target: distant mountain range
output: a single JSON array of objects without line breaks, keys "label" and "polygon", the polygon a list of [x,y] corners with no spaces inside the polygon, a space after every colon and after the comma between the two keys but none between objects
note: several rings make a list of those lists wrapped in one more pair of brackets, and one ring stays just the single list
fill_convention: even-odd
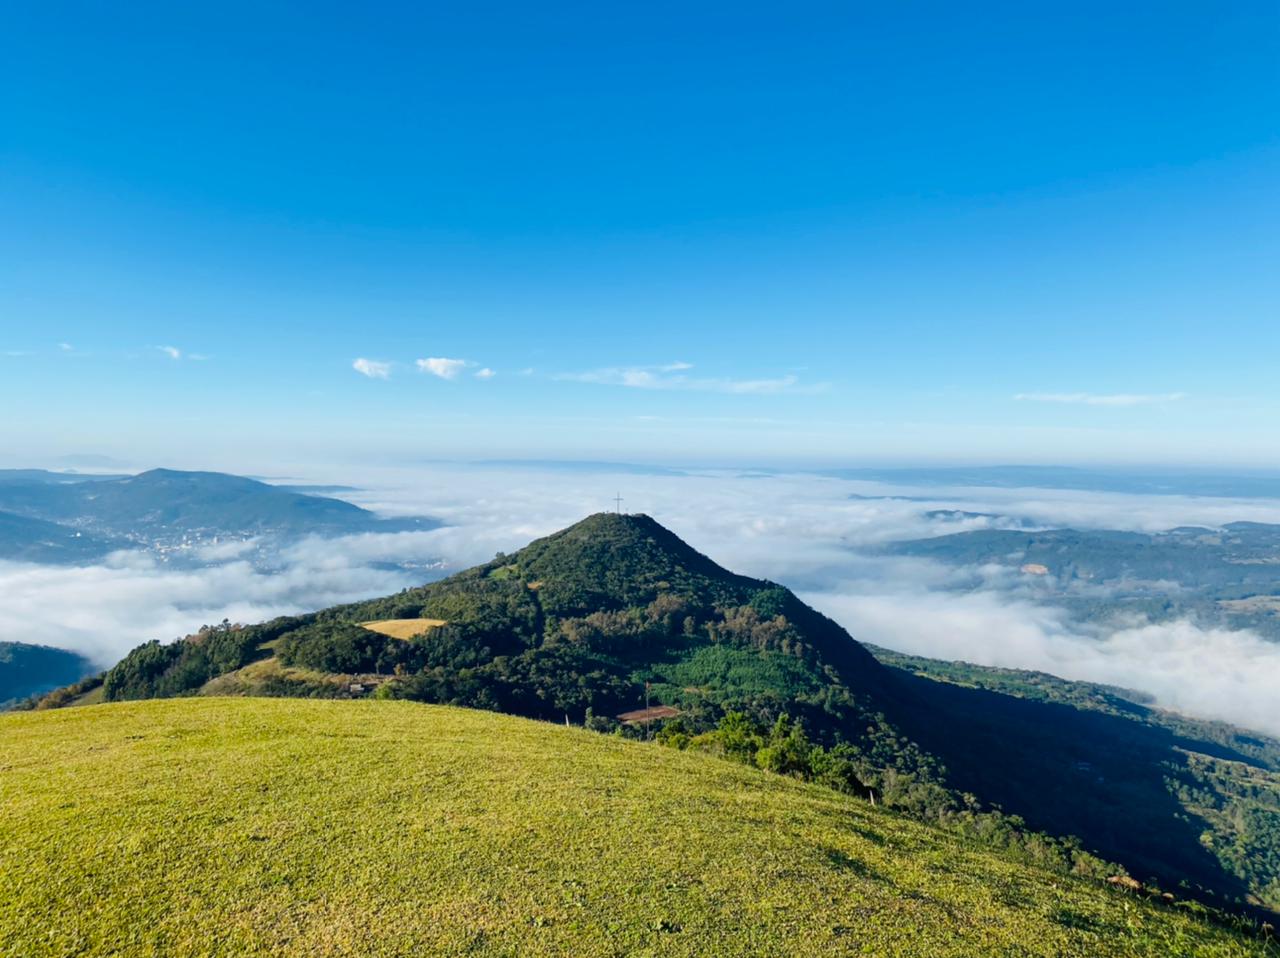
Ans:
[{"label": "distant mountain range", "polygon": [[1035,531],[981,530],[892,543],[880,548],[885,553],[927,558],[957,566],[1003,566],[1037,589],[1041,597],[1068,608],[1085,620],[1102,620],[1120,613],[1137,613],[1158,620],[1188,617],[1204,624],[1250,629],[1280,642],[1280,525],[1236,521],[1219,528],[1183,527],[1160,533],[1059,529]]},{"label": "distant mountain range", "polygon": [[1084,847],[1148,880],[1214,901],[1280,908],[1280,743],[1265,736],[1160,712],[1132,693],[1040,675],[872,653],[781,585],[730,573],[646,516],[602,514],[476,568],[401,594],[251,626],[224,626],[167,646],[151,642],[134,650],[93,690],[86,686],[55,701],[91,701],[207,694],[409,699],[487,709],[683,743],[708,740],[730,755],[774,741],[763,761],[799,776],[824,774],[845,790],[1035,857],[1080,864],[1070,846],[1026,836],[1025,827],[1080,838]]},{"label": "distant mountain range", "polygon": [[74,563],[94,560],[117,548],[147,548],[165,552],[220,540],[256,537],[295,538],[310,535],[329,537],[369,532],[419,531],[439,527],[439,521],[428,517],[385,519],[348,502],[221,473],[158,469],[131,476],[101,476],[28,470],[0,470],[0,559],[53,563]]}]

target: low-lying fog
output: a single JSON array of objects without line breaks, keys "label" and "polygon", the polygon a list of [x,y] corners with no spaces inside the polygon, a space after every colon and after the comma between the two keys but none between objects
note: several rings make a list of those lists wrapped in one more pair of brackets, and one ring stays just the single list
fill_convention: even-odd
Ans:
[{"label": "low-lying fog", "polygon": [[[1218,525],[1240,520],[1280,523],[1280,501],[1031,489],[906,487],[809,475],[775,475],[728,471],[672,474],[668,471],[433,465],[407,469],[318,470],[289,480],[357,486],[345,498],[388,515],[435,515],[449,524],[439,530],[297,543],[281,553],[270,572],[256,566],[237,546],[209,549],[200,568],[174,568],[141,553],[118,553],[101,565],[76,568],[0,563],[0,638],[78,649],[106,666],[146,638],[170,639],[224,618],[247,622],[387,593],[418,583],[424,574],[395,568],[395,563],[439,563],[440,574],[457,571],[612,506],[615,493],[622,494],[624,511],[649,513],[700,550],[734,571],[777,580],[846,626],[856,638],[911,653],[1041,671],[1142,689],[1168,707],[1280,734],[1280,709],[1273,687],[1280,670],[1280,647],[1246,631],[1201,628],[1190,622],[1127,621],[1108,628],[1074,622],[1067,612],[1039,600],[1016,579],[991,569],[955,569],[924,560],[872,555],[865,550],[879,543],[983,528],[1033,526],[1159,531],[1183,525]],[[935,509],[992,515],[929,517]],[[956,591],[958,576],[978,586]]]}]

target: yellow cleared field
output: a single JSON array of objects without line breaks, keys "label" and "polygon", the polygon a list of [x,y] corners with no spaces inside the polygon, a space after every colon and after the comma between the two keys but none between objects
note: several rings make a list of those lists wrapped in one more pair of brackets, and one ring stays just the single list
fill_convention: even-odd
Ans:
[{"label": "yellow cleared field", "polygon": [[439,627],[447,624],[446,620],[426,618],[413,618],[411,619],[398,619],[378,620],[360,623],[361,627],[391,637],[406,640],[423,634],[433,628]]}]

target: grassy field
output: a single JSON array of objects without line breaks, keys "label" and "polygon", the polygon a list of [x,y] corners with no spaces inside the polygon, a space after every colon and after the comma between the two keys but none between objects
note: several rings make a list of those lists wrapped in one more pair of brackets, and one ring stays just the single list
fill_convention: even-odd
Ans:
[{"label": "grassy field", "polygon": [[502,715],[399,702],[202,698],[138,702],[0,716],[0,950],[3,956],[388,955],[815,955],[1222,956],[1269,954],[1260,943],[1182,912],[1091,883],[1053,876],[962,845],[956,838],[826,790],[715,759]]},{"label": "grassy field", "polygon": [[393,638],[404,639],[409,639],[423,634],[433,628],[443,626],[447,624],[446,620],[427,618],[412,618],[408,619],[391,619],[363,622],[359,624],[364,628]]}]

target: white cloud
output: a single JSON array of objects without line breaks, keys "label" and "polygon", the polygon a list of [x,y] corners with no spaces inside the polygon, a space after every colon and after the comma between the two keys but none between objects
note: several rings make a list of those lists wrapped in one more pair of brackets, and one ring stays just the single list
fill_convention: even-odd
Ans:
[{"label": "white cloud", "polygon": [[70,344],[66,342],[61,342],[57,344],[59,349],[64,352],[70,352],[74,350],[74,347]]},{"label": "white cloud", "polygon": [[494,370],[485,366],[473,374],[475,377],[481,379],[488,379],[493,378],[496,374]]},{"label": "white cloud", "polygon": [[182,351],[176,347],[164,345],[154,347],[159,351],[165,353],[171,360],[182,360]]},{"label": "white cloud", "polygon": [[443,379],[451,380],[456,378],[467,366],[475,365],[471,361],[462,359],[437,357],[430,357],[416,360],[416,364],[420,370]]},{"label": "white cloud", "polygon": [[389,379],[391,372],[391,363],[373,360],[361,357],[353,361],[352,368],[359,373],[369,378],[376,379]]},{"label": "white cloud", "polygon": [[1074,622],[1064,610],[990,590],[972,592],[928,591],[913,587],[881,589],[862,594],[806,593],[803,598],[838,621],[860,639],[913,654],[993,666],[1040,670],[1069,679],[1110,684],[1149,692],[1163,706],[1194,715],[1223,720],[1280,735],[1280,718],[1271,679],[1280,669],[1280,644],[1267,642],[1251,631],[1200,627],[1186,620],[1156,623],[1145,621],[1119,627],[1084,626]]},{"label": "white cloud", "polygon": [[269,572],[257,568],[243,555],[252,545],[240,543],[206,549],[201,557],[213,564],[195,568],[173,568],[144,553],[115,553],[104,564],[88,567],[45,566],[0,562],[0,636],[22,636],[24,641],[77,650],[105,667],[111,665],[137,644],[154,638],[166,641],[195,631],[202,624],[229,619],[246,623],[390,593],[421,582],[423,575],[391,570],[386,563],[415,560],[426,566],[438,554],[431,533],[367,534],[322,542],[307,539],[284,551]]},{"label": "white cloud", "polygon": [[1015,395],[1014,400],[1021,401],[1118,407],[1123,407],[1172,402],[1186,398],[1186,393],[1177,392],[1164,394],[1102,394],[1080,393],[1022,393]]},{"label": "white cloud", "polygon": [[5,356],[15,358],[28,356],[31,354],[27,351],[19,350],[6,350],[4,353]]},{"label": "white cloud", "polygon": [[569,373],[556,376],[558,380],[652,390],[677,390],[715,392],[734,394],[770,394],[802,388],[812,390],[820,387],[800,387],[799,380],[793,375],[771,378],[752,379],[702,378],[688,375],[687,371],[693,368],[692,364],[684,362],[674,362],[663,365],[649,366],[611,367],[577,373]]}]

